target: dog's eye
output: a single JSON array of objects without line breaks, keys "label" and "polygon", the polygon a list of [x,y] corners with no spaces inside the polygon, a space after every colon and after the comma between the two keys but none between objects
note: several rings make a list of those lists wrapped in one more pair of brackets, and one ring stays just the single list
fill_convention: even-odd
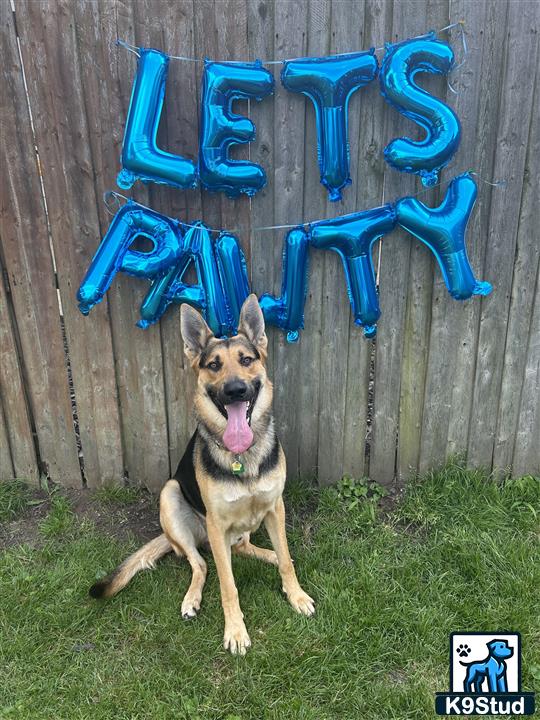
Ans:
[{"label": "dog's eye", "polygon": [[245,356],[240,359],[240,364],[245,367],[246,367],[250,366],[253,361],[253,358],[246,356]]},{"label": "dog's eye", "polygon": [[210,362],[206,367],[211,370],[215,372],[219,370],[220,368],[220,364],[218,361],[214,360],[215,361]]}]

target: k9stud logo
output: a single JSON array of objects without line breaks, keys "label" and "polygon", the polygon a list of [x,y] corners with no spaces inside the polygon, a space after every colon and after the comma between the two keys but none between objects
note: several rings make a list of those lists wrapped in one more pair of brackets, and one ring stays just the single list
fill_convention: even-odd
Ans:
[{"label": "k9stud logo", "polygon": [[438,715],[515,715],[532,715],[534,711],[534,693],[521,693],[521,641],[519,633],[504,633],[452,633],[450,637],[450,693],[436,693],[436,711]]}]

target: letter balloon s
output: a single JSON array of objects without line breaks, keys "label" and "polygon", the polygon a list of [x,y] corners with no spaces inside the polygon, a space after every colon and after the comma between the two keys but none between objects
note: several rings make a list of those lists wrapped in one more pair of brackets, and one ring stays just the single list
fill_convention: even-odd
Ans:
[{"label": "letter balloon s", "polygon": [[398,171],[420,174],[424,186],[437,184],[439,170],[449,162],[459,146],[461,130],[457,116],[447,105],[418,86],[415,81],[416,73],[423,72],[438,74],[449,74],[454,64],[454,56],[452,48],[444,42],[437,40],[433,31],[424,38],[413,39],[394,45],[388,45],[381,67],[380,76],[381,93],[386,100],[402,114],[419,124],[426,132],[425,138],[419,142],[404,137],[393,140],[385,147],[384,154],[386,162]]}]

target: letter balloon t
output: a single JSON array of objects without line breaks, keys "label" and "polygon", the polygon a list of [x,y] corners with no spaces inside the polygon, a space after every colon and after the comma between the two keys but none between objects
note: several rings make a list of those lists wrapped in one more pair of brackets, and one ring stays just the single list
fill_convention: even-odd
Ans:
[{"label": "letter balloon t", "polygon": [[352,93],[372,81],[375,77],[378,65],[373,48],[370,51],[322,58],[309,58],[293,60],[285,62],[281,75],[282,84],[290,91],[303,94],[310,98],[315,108],[317,131],[318,154],[321,182],[328,190],[331,202],[341,200],[341,189],[351,183],[349,172],[348,111],[349,100]]}]

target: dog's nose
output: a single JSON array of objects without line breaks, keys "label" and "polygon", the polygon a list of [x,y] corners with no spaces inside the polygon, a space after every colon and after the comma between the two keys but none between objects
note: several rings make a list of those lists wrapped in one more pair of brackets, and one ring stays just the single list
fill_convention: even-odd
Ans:
[{"label": "dog's nose", "polygon": [[241,380],[237,379],[233,379],[225,383],[223,390],[226,401],[234,402],[243,400],[245,396],[247,389],[247,384]]}]

